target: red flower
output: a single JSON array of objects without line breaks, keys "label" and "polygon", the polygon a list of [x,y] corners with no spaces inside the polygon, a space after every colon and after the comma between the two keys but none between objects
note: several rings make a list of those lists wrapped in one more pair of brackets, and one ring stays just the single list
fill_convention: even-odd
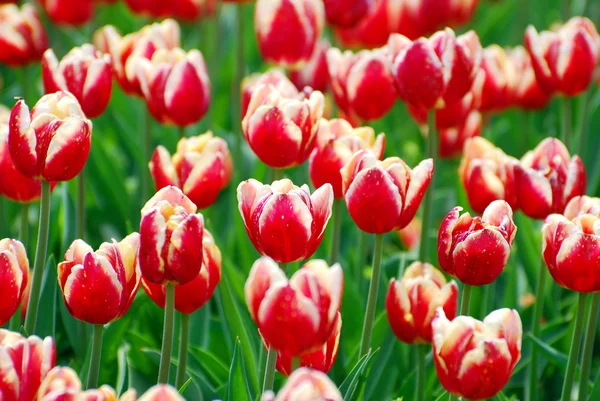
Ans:
[{"label": "red flower", "polygon": [[431,33],[439,29],[457,26],[467,23],[472,17],[478,5],[479,0],[462,0],[458,1],[452,0],[419,0],[412,3],[414,4],[407,6],[406,12],[410,14],[415,23],[423,33]]},{"label": "red flower", "polygon": [[501,111],[510,106],[514,103],[519,82],[522,78],[514,63],[514,59],[501,47],[497,45],[491,45],[483,50],[483,55],[481,67],[484,79],[481,91],[481,103],[478,109],[483,112],[496,112]]},{"label": "red flower", "polygon": [[193,21],[201,17],[214,15],[215,5],[216,0],[172,0],[168,1],[156,0],[126,0],[128,7],[136,14],[157,18],[174,17],[186,21]]},{"label": "red flower", "polygon": [[2,239],[0,242],[0,293],[2,296],[0,303],[0,326],[6,324],[17,311],[19,307],[29,280],[29,264],[25,248],[21,242],[13,239]]},{"label": "red flower", "polygon": [[447,273],[468,285],[480,286],[492,283],[502,272],[508,260],[517,228],[514,224],[512,209],[505,201],[498,200],[491,203],[485,210],[482,217],[471,217],[469,213],[460,214],[462,207],[456,207],[449,212],[441,223],[438,236],[438,257],[441,268]]},{"label": "red flower", "polygon": [[600,215],[600,198],[583,195],[584,196],[577,196],[571,199],[567,205],[565,209],[563,214],[567,219],[572,220],[582,214]]},{"label": "red flower", "polygon": [[343,27],[353,27],[372,10],[376,1],[374,0],[324,0],[326,20],[329,25]]},{"label": "red flower", "polygon": [[[138,399],[138,401],[185,401],[183,397],[179,394],[177,390],[172,387],[168,385],[163,385],[159,384],[151,388]],[[129,396],[132,398],[126,398],[127,401],[131,400],[135,400],[135,397]],[[120,401],[125,401],[122,397]]]},{"label": "red flower", "polygon": [[[473,88],[459,101],[449,104],[445,104],[444,107],[435,109],[435,116],[436,130],[440,131],[446,129],[454,128],[463,125],[469,116],[478,109],[480,95],[474,93]],[[422,132],[428,131],[428,114],[429,110],[423,107],[418,107],[411,104],[407,104],[408,109],[412,117],[419,125]],[[474,83],[474,87],[478,85]],[[481,79],[484,77],[480,75]]]},{"label": "red flower", "polygon": [[289,378],[284,386],[276,396],[270,390],[263,395],[260,401],[313,401],[317,400],[334,401],[343,401],[342,395],[335,385],[326,374],[318,371],[305,368],[301,368],[294,371]]},{"label": "red flower", "polygon": [[38,391],[36,400],[43,401],[79,401],[77,397],[81,391],[82,387],[80,380],[74,370],[68,367],[55,367],[46,376],[40,386]]},{"label": "red flower", "polygon": [[66,25],[79,26],[85,24],[91,20],[93,16],[94,6],[93,0],[41,0],[40,3],[44,8],[52,22],[61,25]]},{"label": "red flower", "polygon": [[20,66],[39,61],[43,53],[48,48],[48,39],[43,26],[35,8],[32,4],[25,4],[20,8],[13,4],[9,4],[0,7],[0,38],[0,62],[12,67]]},{"label": "red flower", "polygon": [[552,96],[544,91],[540,86],[537,79],[531,62],[531,58],[524,48],[520,46],[513,49],[509,54],[516,72],[517,81],[513,98],[514,104],[526,110],[535,109],[540,109],[546,106]]},{"label": "red flower", "polygon": [[252,96],[256,89],[264,85],[271,85],[281,94],[283,98],[298,98],[299,94],[298,90],[292,82],[288,79],[283,71],[279,69],[272,69],[262,74],[258,73],[252,74],[244,78],[242,82],[242,115],[241,113],[242,119],[246,115]]},{"label": "red flower", "polygon": [[259,253],[268,256],[281,263],[288,263],[308,259],[316,250],[322,241],[327,222],[331,216],[333,199],[333,190],[330,184],[323,185],[311,195],[308,186],[297,187],[288,179],[273,182],[271,185],[265,185],[253,179],[240,183],[237,190],[238,204],[249,238]]},{"label": "red flower", "polygon": [[439,155],[442,158],[448,158],[460,155],[467,140],[481,136],[482,120],[482,116],[480,112],[476,111],[471,111],[466,118],[459,126],[441,129],[439,133],[440,138]]},{"label": "red flower", "polygon": [[327,51],[330,47],[329,41],[324,40],[319,40],[316,45],[314,51],[306,64],[301,69],[290,71],[290,78],[291,80],[299,91],[303,90],[305,87],[309,87],[317,91],[326,92],[329,80],[329,75],[326,56]]},{"label": "red flower", "polygon": [[422,227],[422,223],[421,219],[416,215],[411,222],[407,226],[402,229],[398,230],[398,236],[402,244],[406,250],[410,251],[416,248],[419,244],[421,233]]}]

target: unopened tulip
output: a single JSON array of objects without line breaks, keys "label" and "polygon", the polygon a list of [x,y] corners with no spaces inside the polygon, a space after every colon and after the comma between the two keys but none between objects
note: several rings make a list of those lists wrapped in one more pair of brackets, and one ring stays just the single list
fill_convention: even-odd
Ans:
[{"label": "unopened tulip", "polygon": [[25,248],[21,242],[13,239],[2,239],[0,242],[0,294],[2,294],[0,301],[0,326],[6,324],[16,312],[19,307],[28,283],[29,273],[29,264]]},{"label": "unopened tulip", "polygon": [[312,183],[317,188],[327,183],[332,185],[335,199],[343,198],[341,168],[345,166],[355,152],[362,149],[367,149],[373,152],[377,159],[382,159],[385,148],[385,134],[375,136],[375,132],[371,127],[353,128],[350,123],[342,119],[324,120],[320,122],[317,134],[317,144],[309,159],[309,171]]},{"label": "unopened tulip", "polygon": [[432,339],[431,323],[438,307],[442,308],[447,316],[452,319],[456,316],[458,296],[458,287],[454,281],[447,283],[443,273],[428,263],[414,262],[405,270],[401,280],[391,279],[386,300],[387,317],[394,334],[402,341],[409,344],[422,343],[431,343]]},{"label": "unopened tulip", "polygon": [[149,164],[150,171],[154,180],[157,191],[170,185],[180,188],[200,210],[206,208],[215,202],[219,194],[229,183],[232,173],[232,160],[227,144],[222,138],[216,137],[210,131],[197,137],[183,138],[178,142],[177,151],[172,157],[164,146],[157,147]]},{"label": "unopened tulip", "polygon": [[527,216],[537,219],[543,219],[552,213],[562,213],[568,202],[574,197],[585,193],[586,185],[586,171],[582,161],[578,155],[571,157],[566,147],[560,140],[553,138],[546,138],[532,151],[527,152],[514,168],[516,187],[516,193],[520,208]]},{"label": "unopened tulip", "polygon": [[267,345],[290,357],[297,357],[320,348],[329,340],[338,323],[343,287],[343,273],[339,264],[329,267],[324,260],[315,260],[308,262],[288,280],[285,274],[273,260],[267,257],[261,257],[253,265],[245,285],[245,296],[250,313]]},{"label": "unopened tulip", "polygon": [[505,200],[513,209],[517,209],[517,200],[515,184],[514,167],[517,160],[505,154],[501,149],[496,147],[486,139],[478,137],[465,140],[463,155],[459,169],[459,176],[464,187],[469,203],[474,211],[480,214],[484,212],[487,206],[495,200]]},{"label": "unopened tulip", "polygon": [[93,389],[83,392],[78,395],[77,401],[118,401],[117,395],[114,389],[107,385],[103,385],[98,389]]},{"label": "unopened tulip", "polygon": [[556,31],[543,31],[539,34],[533,26],[528,27],[525,34],[525,45],[531,57],[532,65],[540,86],[548,93],[558,92],[570,96],[574,96],[587,89],[592,80],[600,55],[600,38],[593,22],[586,18],[580,17],[573,17]]},{"label": "unopened tulip", "polygon": [[324,21],[324,8],[322,0],[257,0],[255,7],[254,25],[259,49],[262,56],[267,62],[281,66],[290,67],[298,67],[309,61],[323,29]]},{"label": "unopened tulip", "polygon": [[81,382],[75,371],[68,367],[55,367],[48,373],[39,388],[36,401],[79,401],[77,397],[82,388]]},{"label": "unopened tulip", "polygon": [[16,168],[25,176],[48,181],[67,181],[75,177],[83,168],[87,160],[91,145],[92,123],[85,116],[76,98],[69,93],[61,91],[43,96],[31,111],[23,99],[18,100],[12,110],[10,118],[8,143],[11,157]]},{"label": "unopened tulip", "polygon": [[145,280],[153,283],[162,285],[169,284],[180,285],[188,283],[196,278],[203,264],[203,250],[201,246],[203,240],[204,226],[204,220],[202,214],[195,214],[197,208],[193,203],[179,188],[172,186],[167,186],[156,193],[145,205],[141,211],[139,261],[142,274]]},{"label": "unopened tulip", "polygon": [[327,61],[332,89],[336,103],[345,113],[367,121],[381,118],[389,112],[395,103],[398,95],[394,86],[394,78],[388,62],[387,48],[383,48],[372,50],[365,50],[355,53],[348,51],[342,52],[336,48],[330,48],[327,53]]},{"label": "unopened tulip", "polygon": [[443,310],[439,308],[432,324],[433,334],[433,357],[438,377],[442,385],[449,393],[471,400],[481,400],[494,397],[507,383],[521,357],[522,333],[522,325],[520,317],[517,311],[509,309],[502,309],[494,311],[484,318],[483,322],[467,316],[460,316],[450,320],[446,317]]},{"label": "unopened tulip", "polygon": [[461,25],[469,21],[472,17],[480,0],[461,0],[457,1],[449,0],[418,0],[416,1],[407,2],[405,13],[408,13],[422,32],[427,34],[446,27],[452,27]]},{"label": "unopened tulip", "polygon": [[34,5],[30,4],[25,4],[20,8],[13,4],[0,6],[0,31],[2,34],[0,37],[0,62],[12,67],[16,67],[39,61],[43,53],[48,48],[48,39],[45,31]]},{"label": "unopened tulip", "polygon": [[324,92],[327,90],[329,79],[329,75],[326,56],[327,51],[330,47],[329,41],[324,40],[320,40],[315,47],[315,49],[308,62],[301,68],[290,72],[290,78],[291,80],[299,91],[303,90],[305,87],[309,87],[314,90]]},{"label": "unopened tulip", "polygon": [[513,221],[513,213],[509,204],[502,200],[498,200],[491,203],[485,210],[482,217],[471,217],[469,213],[460,214],[462,207],[455,207],[446,215],[441,224],[438,236],[438,257],[441,268],[450,275],[469,285],[480,286],[492,283],[502,272],[508,261],[517,228]]},{"label": "unopened tulip", "polygon": [[514,105],[527,110],[531,110],[540,109],[546,106],[552,96],[542,89],[539,84],[532,66],[531,57],[523,47],[520,46],[515,48],[509,53],[509,57],[512,59],[512,63],[515,68],[518,81],[514,89],[513,98]]},{"label": "unopened tulip", "polygon": [[61,25],[79,26],[88,22],[93,18],[94,4],[94,0],[41,0],[40,2],[52,22]]},{"label": "unopened tulip", "polygon": [[245,117],[242,122],[243,133],[251,148],[261,161],[272,168],[289,168],[303,163],[308,158],[316,143],[316,134],[319,122],[323,115],[324,105],[324,98],[321,92],[314,91],[308,99],[287,98],[272,85],[263,85],[254,91]]},{"label": "unopened tulip", "polygon": [[285,98],[298,98],[299,94],[298,90],[295,86],[286,76],[282,70],[278,69],[272,69],[262,74],[258,73],[252,74],[244,78],[242,82],[242,111],[241,115],[242,119],[246,115],[252,96],[256,89],[264,85],[271,85]]},{"label": "unopened tulip", "polygon": [[442,158],[450,158],[458,155],[462,152],[465,142],[471,138],[479,137],[481,135],[482,121],[482,114],[478,111],[473,111],[468,114],[466,119],[459,125],[455,127],[446,128],[439,130],[439,156]]},{"label": "unopened tulip", "polygon": [[[441,108],[435,109],[435,116],[436,130],[440,131],[446,129],[454,128],[463,125],[469,116],[479,108],[480,99],[480,95],[471,90],[460,101],[446,104]],[[412,117],[419,125],[422,132],[427,132],[428,128],[428,114],[429,110],[423,107],[417,107],[411,104],[407,104],[408,109]]]},{"label": "unopened tulip", "polygon": [[500,111],[512,105],[519,81],[522,77],[518,75],[517,67],[514,64],[512,59],[503,48],[497,45],[491,45],[483,50],[483,55],[481,67],[484,79],[481,91],[481,103],[478,109],[483,112],[495,112]]},{"label": "unopened tulip", "polygon": [[42,76],[46,93],[53,93],[61,90],[69,92],[75,96],[79,102],[83,111],[88,118],[95,118],[102,114],[106,108],[111,97],[112,85],[112,76],[110,56],[102,53],[89,44],[84,44],[83,46],[73,48],[59,63],[52,49],[48,49],[43,55],[42,64]]},{"label": "unopened tulip", "polygon": [[482,54],[481,45],[476,33],[471,31],[457,37],[451,29],[437,32],[430,39],[420,38],[413,42],[406,37],[398,34],[389,36],[388,48],[393,66],[392,70],[400,98],[411,105],[427,109],[440,108],[461,100],[471,88],[480,69]]},{"label": "unopened tulip", "polygon": [[268,186],[252,179],[240,183],[237,190],[238,204],[249,238],[259,253],[270,257],[279,263],[288,263],[308,259],[316,250],[322,241],[326,226],[332,212],[333,196],[333,190],[330,184],[323,185],[311,195],[308,186],[297,187],[288,179],[277,181]]},{"label": "unopened tulip", "polygon": [[155,0],[126,0],[128,7],[136,14],[157,18],[173,17],[185,21],[192,21],[204,16],[211,16],[214,12],[215,0],[173,0],[169,1]]},{"label": "unopened tulip", "polygon": [[262,395],[261,401],[317,401],[321,400],[328,401],[343,401],[342,395],[335,385],[325,373],[307,368],[301,368],[296,370],[291,374],[286,383],[276,396],[270,390]]},{"label": "unopened tulip", "polygon": [[406,227],[414,217],[431,180],[434,168],[432,159],[428,159],[423,161],[412,170],[401,158],[393,157],[379,162],[371,151],[362,150],[354,154],[347,164],[341,170],[344,196],[350,215],[361,231],[376,234],[381,234]]},{"label": "unopened tulip", "polygon": [[354,26],[366,15],[370,13],[376,2],[376,0],[324,0],[326,20],[329,25],[343,27],[350,27]]},{"label": "unopened tulip", "polygon": [[600,198],[583,195],[584,196],[577,196],[570,200],[565,209],[563,214],[567,219],[572,220],[582,214],[590,214],[600,216]]},{"label": "unopened tulip", "polygon": [[185,399],[179,394],[177,390],[172,387],[168,385],[159,384],[151,388],[138,399],[138,401],[185,401]]},{"label": "unopened tulip", "polygon": [[[175,287],[175,308],[179,313],[190,314],[201,308],[212,296],[221,278],[221,253],[209,231],[205,229],[202,245],[203,247],[203,261],[201,270],[195,278],[187,284],[179,285]],[[163,285],[155,284],[145,279],[142,279],[142,286],[150,298],[161,308],[165,308],[166,292],[166,287]]]}]

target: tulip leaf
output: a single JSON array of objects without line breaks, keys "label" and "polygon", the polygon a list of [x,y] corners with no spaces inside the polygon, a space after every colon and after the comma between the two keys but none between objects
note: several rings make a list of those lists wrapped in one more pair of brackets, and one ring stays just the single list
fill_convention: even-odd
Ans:
[{"label": "tulip leaf", "polygon": [[191,345],[188,349],[191,356],[197,361],[200,368],[217,388],[227,382],[229,372],[229,368],[225,365],[213,354],[209,351]]},{"label": "tulip leaf", "polygon": [[589,401],[600,400],[600,371],[599,371],[590,394],[588,399]]},{"label": "tulip leaf", "polygon": [[124,391],[125,382],[127,375],[127,354],[129,350],[129,345],[125,343],[119,348],[117,357],[118,365],[117,376],[117,380],[115,385],[115,389],[119,397]]},{"label": "tulip leaf", "polygon": [[374,356],[380,350],[378,349],[374,351],[371,351],[366,355],[361,358],[348,375],[340,387],[340,392],[342,393],[344,401],[358,400],[361,393],[363,392],[366,385],[366,379]]},{"label": "tulip leaf", "polygon": [[193,380],[191,376],[179,389],[178,391],[180,395],[183,395],[186,390],[192,382]]},{"label": "tulip leaf", "polygon": [[449,392],[445,391],[434,401],[442,401],[440,400],[447,399],[448,397],[448,393]]},{"label": "tulip leaf", "polygon": [[246,374],[246,370],[244,367],[243,356],[241,350],[241,343],[238,337],[236,338],[234,347],[233,356],[229,374],[229,380],[227,392],[227,401],[252,401],[252,397],[251,397]]},{"label": "tulip leaf", "polygon": [[551,361],[557,366],[563,370],[566,370],[567,365],[568,361],[568,356],[560,352],[538,338],[529,333],[525,335],[525,338],[531,340],[534,346],[538,348],[545,357]]},{"label": "tulip leaf", "polygon": [[50,255],[47,259],[45,266],[44,276],[42,284],[42,291],[40,297],[36,328],[36,334],[41,337],[51,336],[55,337],[57,315],[56,317],[57,309],[58,286],[57,275],[57,267],[54,255]]}]

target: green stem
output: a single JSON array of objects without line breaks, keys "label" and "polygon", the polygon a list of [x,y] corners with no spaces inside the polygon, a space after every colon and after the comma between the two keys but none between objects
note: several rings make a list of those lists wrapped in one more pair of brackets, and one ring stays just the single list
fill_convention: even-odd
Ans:
[{"label": "green stem", "polygon": [[579,296],[576,319],[567,367],[565,378],[563,383],[563,387],[561,399],[563,401],[570,401],[576,368],[579,357],[584,323],[585,319],[586,301],[587,293],[580,293]]},{"label": "green stem", "polygon": [[[426,193],[423,203],[424,210],[423,211],[421,235],[420,241],[419,260],[426,263],[429,259],[429,240],[428,236],[432,219],[432,214],[433,194],[435,187],[435,175],[433,176]],[[435,110],[430,110],[428,116],[428,121],[429,127],[427,135],[427,156],[433,159],[435,168],[437,156],[437,135],[435,123]]]},{"label": "green stem", "polygon": [[425,373],[425,355],[427,350],[427,346],[420,344],[416,346],[418,355],[417,362],[417,379],[416,392],[415,401],[424,401]]},{"label": "green stem", "polygon": [[186,137],[185,131],[185,127],[179,127],[178,134],[179,132],[179,139],[182,139]]},{"label": "green stem", "polygon": [[28,248],[29,232],[29,203],[23,203],[21,204],[20,227],[20,235],[19,239],[24,245],[26,250]]},{"label": "green stem", "polygon": [[463,288],[463,292],[461,302],[460,315],[463,316],[468,316],[469,314],[471,295],[472,290],[472,286],[467,284],[464,284]]},{"label": "green stem", "polygon": [[0,238],[4,238],[9,236],[9,235],[7,231],[9,224],[8,224],[6,209],[6,203],[7,203],[6,199],[2,196],[0,196],[0,222],[7,222],[0,225]]},{"label": "green stem", "polygon": [[562,134],[561,139],[567,148],[568,150],[570,147],[571,133],[572,125],[571,127],[572,122],[571,111],[572,113],[571,106],[571,98],[566,96],[561,99],[562,105]]},{"label": "green stem", "polygon": [[274,182],[275,181],[281,180],[285,178],[285,170],[283,169],[273,169]]},{"label": "green stem", "polygon": [[166,301],[164,317],[164,326],[162,346],[158,382],[160,384],[167,384],[169,379],[170,361],[172,353],[172,349],[174,332],[174,307],[175,287],[171,284],[166,284]]},{"label": "green stem", "polygon": [[293,357],[292,360],[292,372],[300,368],[301,361],[300,357]]},{"label": "green stem", "polygon": [[93,325],[93,337],[92,350],[90,362],[90,366],[86,389],[93,389],[97,388],[101,362],[102,347],[103,331],[103,325]]},{"label": "green stem", "polygon": [[355,279],[357,282],[361,293],[363,293],[363,271],[365,264],[366,257],[367,251],[367,243],[369,236],[368,234],[362,231],[358,230],[359,236],[358,252],[356,264]]},{"label": "green stem", "polygon": [[341,211],[343,199],[335,199],[333,206],[333,238],[331,242],[330,263],[334,264],[338,262],[340,243],[341,219]]},{"label": "green stem", "polygon": [[49,231],[50,211],[50,183],[42,180],[42,189],[40,205],[39,225],[32,283],[28,304],[28,308],[24,327],[27,335],[33,335],[35,332],[41,286],[44,273],[44,269],[47,252]]},{"label": "green stem", "polygon": [[85,240],[85,169],[83,169],[76,178],[77,188],[77,201],[76,205],[77,225],[77,238],[80,239]]},{"label": "green stem", "polygon": [[580,121],[579,145],[579,149],[578,153],[585,163],[586,155],[585,148],[587,144],[587,140],[589,129],[589,115],[591,102],[593,95],[592,89],[589,89],[584,95],[584,104],[583,104],[579,123]]},{"label": "green stem", "polygon": [[562,8],[561,11],[562,13],[562,17],[565,22],[570,16],[570,1],[568,0],[562,0],[562,5],[561,3]]},{"label": "green stem", "polygon": [[359,358],[361,358],[369,352],[374,321],[376,306],[381,270],[381,263],[383,247],[383,234],[377,234],[375,237],[375,245],[372,270],[368,296],[367,305],[364,321]]},{"label": "green stem", "polygon": [[[539,338],[541,331],[541,324],[544,302],[544,294],[545,284],[547,277],[546,267],[544,261],[542,260],[539,270],[535,296],[535,300],[533,314],[533,319],[531,332],[534,337]],[[538,384],[539,354],[538,347],[532,346],[531,359],[528,375],[529,381],[529,385],[527,389],[525,399],[529,401],[533,401],[537,400]]]},{"label": "green stem", "polygon": [[182,387],[185,382],[186,378],[187,360],[190,329],[190,315],[182,313],[180,316],[180,339],[177,371],[176,378],[176,388],[179,389]]},{"label": "green stem", "polygon": [[142,167],[142,181],[141,185],[143,198],[143,202],[145,202],[150,198],[151,194],[150,181],[150,177],[148,169],[146,164],[150,161],[152,153],[152,118],[149,111],[145,110],[145,125],[143,141],[143,161],[144,165]]},{"label": "green stem", "polygon": [[598,316],[600,309],[600,292],[595,292],[592,296],[590,313],[589,316],[587,329],[584,342],[583,355],[579,393],[579,401],[588,401],[589,380],[591,371],[594,343],[598,320]]},{"label": "green stem", "polygon": [[275,372],[277,357],[277,351],[270,347],[269,346],[265,371],[263,383],[263,393],[269,390],[273,390]]},{"label": "green stem", "polygon": [[235,63],[235,68],[232,86],[232,101],[233,103],[231,108],[232,114],[232,132],[238,133],[235,144],[235,159],[239,164],[242,159],[242,143],[241,122],[242,118],[241,113],[241,87],[244,71],[244,42],[243,9],[243,3],[239,2],[236,6],[237,13],[235,27],[236,44]]}]

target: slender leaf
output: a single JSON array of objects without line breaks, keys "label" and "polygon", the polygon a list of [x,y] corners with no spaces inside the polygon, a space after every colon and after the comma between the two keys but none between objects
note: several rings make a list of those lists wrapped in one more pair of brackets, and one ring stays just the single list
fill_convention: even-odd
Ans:
[{"label": "slender leaf", "polygon": [[248,385],[248,379],[246,375],[246,370],[244,369],[243,356],[241,350],[241,344],[238,337],[235,342],[233,357],[230,369],[228,386],[227,397],[227,401],[252,401],[252,397]]}]

